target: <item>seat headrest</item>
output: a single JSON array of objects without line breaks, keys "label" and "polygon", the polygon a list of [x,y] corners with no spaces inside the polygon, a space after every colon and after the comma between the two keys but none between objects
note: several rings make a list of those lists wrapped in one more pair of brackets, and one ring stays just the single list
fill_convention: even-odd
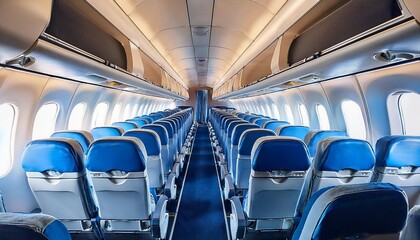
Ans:
[{"label": "seat headrest", "polygon": [[140,127],[148,123],[146,120],[138,118],[134,118],[133,119],[129,119],[125,120],[128,122],[132,122],[136,123],[138,127]]},{"label": "seat headrest", "polygon": [[324,171],[338,171],[346,169],[356,170],[368,170],[372,169],[375,163],[375,159],[372,147],[368,142],[364,140],[341,137],[331,137],[321,141],[318,145],[317,151],[313,161],[315,170]]},{"label": "seat headrest", "polygon": [[224,131],[226,132],[228,127],[231,122],[236,121],[242,121],[241,119],[235,118],[227,118],[225,122],[223,123],[222,124],[222,129],[226,130]]},{"label": "seat headrest", "polygon": [[171,123],[169,121],[171,120],[165,121],[160,121],[162,120],[154,122],[154,124],[161,125],[166,129],[168,133],[168,137],[171,138],[173,137],[174,131]]},{"label": "seat headrest", "polygon": [[290,125],[290,123],[286,121],[283,121],[273,120],[271,121],[265,122],[262,127],[265,129],[269,129],[275,132],[276,132],[277,128],[284,125]]},{"label": "seat headrest", "polygon": [[149,124],[142,126],[141,130],[142,129],[147,129],[155,131],[158,134],[161,141],[161,145],[167,145],[168,143],[169,138],[168,137],[168,133],[165,127],[161,125],[155,124]]},{"label": "seat headrest", "polygon": [[245,124],[240,124],[236,126],[233,130],[232,137],[232,145],[238,145],[239,143],[240,138],[242,134],[245,130],[252,129],[259,129],[259,126],[254,124],[250,124],[244,123]]},{"label": "seat headrest", "polygon": [[154,155],[159,155],[161,152],[161,141],[159,136],[155,131],[146,129],[135,129],[127,131],[123,135],[123,136],[132,137],[138,138],[144,145],[149,156]]},{"label": "seat headrest", "polygon": [[302,239],[339,239],[347,237],[354,237],[355,240],[358,236],[375,235],[397,233],[404,227],[407,215],[407,210],[408,206],[407,202],[406,195],[402,189],[394,185],[387,183],[367,183],[363,184],[350,184],[324,188],[318,191],[311,197],[306,206],[301,220],[293,235],[293,240]]},{"label": "seat headrest", "polygon": [[232,136],[233,131],[236,126],[240,124],[245,124],[243,123],[249,124],[248,122],[241,120],[237,121],[234,121],[230,122],[227,128],[227,134],[228,138],[231,138]]},{"label": "seat headrest", "polygon": [[84,153],[82,147],[78,142],[72,139],[62,138],[49,138],[47,139],[40,139],[31,141],[27,144],[22,156],[22,168],[27,172],[43,172],[49,170],[59,172],[84,172],[84,163],[83,165]]},{"label": "seat headrest", "polygon": [[115,122],[110,125],[114,126],[119,127],[123,129],[124,131],[124,132],[129,130],[138,128],[138,125],[136,123],[132,122],[127,122],[128,121],[124,122]]},{"label": "seat headrest", "polygon": [[265,122],[272,121],[272,119],[268,118],[263,118],[256,120],[255,123],[256,124],[261,127],[262,127]]},{"label": "seat headrest", "polygon": [[146,168],[146,163],[145,156],[147,153],[143,143],[139,139],[132,137],[107,137],[96,140],[92,143],[87,155],[86,168],[91,171],[96,172],[106,172],[114,170],[118,170],[128,172],[143,172]]},{"label": "seat headrest", "polygon": [[306,135],[310,130],[310,128],[306,126],[285,125],[284,125],[280,126],[276,129],[276,134],[280,136],[286,136],[295,137],[300,139],[303,141]]},{"label": "seat headrest", "polygon": [[271,136],[266,136],[258,139],[253,146],[251,154],[252,168],[255,171],[277,171],[281,170],[292,171],[305,171],[310,167],[310,162],[307,149],[304,143],[299,139],[291,137]]},{"label": "seat headrest", "polygon": [[318,145],[320,141],[329,137],[348,137],[347,133],[343,131],[335,130],[312,130],[305,136],[304,141],[308,148],[311,157],[313,157],[314,156]]},{"label": "seat headrest", "polygon": [[68,130],[66,131],[62,131],[56,132],[51,135],[51,138],[67,138],[75,140],[81,145],[84,152],[86,154],[88,150],[90,145],[93,141],[94,140],[92,135],[89,132],[81,130],[75,131],[77,130]]},{"label": "seat headrest", "polygon": [[4,240],[27,239],[36,240],[70,240],[72,239],[67,229],[64,224],[55,218],[51,216],[43,214],[34,214],[12,213],[0,213],[0,225],[1,239]]},{"label": "seat headrest", "polygon": [[420,136],[385,136],[378,140],[376,144],[376,166],[381,167],[396,167],[398,168],[408,166],[416,167],[420,167]]},{"label": "seat headrest", "polygon": [[101,127],[96,127],[91,130],[91,133],[93,137],[95,140],[104,137],[116,136],[120,136],[122,135],[124,131],[122,128],[115,126],[103,126]]},{"label": "seat headrest", "polygon": [[251,152],[254,144],[258,138],[266,136],[275,136],[275,134],[272,130],[264,129],[249,129],[244,131],[240,137],[240,139],[238,147],[238,154],[241,155],[251,155]]}]

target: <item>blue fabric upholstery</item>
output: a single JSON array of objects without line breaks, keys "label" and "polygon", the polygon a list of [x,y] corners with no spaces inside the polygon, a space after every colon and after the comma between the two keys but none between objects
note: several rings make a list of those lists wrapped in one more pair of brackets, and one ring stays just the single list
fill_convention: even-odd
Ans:
[{"label": "blue fabric upholstery", "polygon": [[132,122],[136,123],[138,127],[142,127],[144,125],[148,124],[148,122],[146,120],[138,118],[134,118],[133,119],[129,119],[125,120],[128,122]]},{"label": "blue fabric upholstery", "polygon": [[400,240],[407,240],[420,239],[420,205],[415,205],[409,212],[407,220],[407,223],[401,234]]},{"label": "blue fabric upholstery", "polygon": [[247,123],[248,125],[248,122],[244,121],[237,121],[235,122],[230,122],[227,129],[227,136],[228,138],[232,138],[232,135],[234,128],[240,124]]},{"label": "blue fabric upholstery", "polygon": [[251,155],[252,167],[253,171],[274,171],[278,170],[297,171],[304,171],[308,170],[310,163],[308,152],[304,143],[300,140],[296,138],[286,137],[262,137],[254,145]]},{"label": "blue fabric upholstery", "polygon": [[32,141],[27,144],[22,156],[22,168],[27,172],[43,172],[49,170],[60,172],[84,172],[84,166],[83,164],[84,154],[83,150],[80,144],[74,140],[62,138],[52,138],[48,139],[41,139]]},{"label": "blue fabric upholstery", "polygon": [[315,153],[318,145],[320,141],[329,137],[348,137],[347,133],[343,131],[335,130],[312,130],[305,136],[304,141],[308,148],[311,157],[315,156]]},{"label": "blue fabric upholstery", "polygon": [[250,119],[257,116],[253,115],[245,115],[243,118],[244,120],[249,122],[249,118]]},{"label": "blue fabric upholstery", "polygon": [[51,216],[43,214],[33,214],[11,213],[0,213],[0,239],[5,240],[27,239],[34,240],[71,240],[71,237],[67,229],[62,222]]},{"label": "blue fabric upholstery", "polygon": [[314,160],[314,169],[321,171],[338,171],[346,169],[359,170],[369,170],[373,168],[375,161],[374,153],[370,144],[364,140],[347,138],[337,137],[332,137],[323,140],[319,143]]},{"label": "blue fabric upholstery", "polygon": [[142,129],[147,129],[155,131],[159,136],[161,141],[161,145],[167,145],[169,140],[168,137],[168,133],[165,128],[161,125],[153,124],[147,124],[142,127]]},{"label": "blue fabric upholstery", "polygon": [[277,128],[284,125],[289,125],[290,123],[286,121],[283,121],[274,120],[266,122],[265,121],[264,127],[263,125],[264,129],[269,129],[275,132],[276,132]]},{"label": "blue fabric upholstery", "polygon": [[257,120],[256,120],[255,124],[256,124],[261,127],[262,127],[263,123],[270,121],[274,120],[273,119],[267,118],[262,118]]},{"label": "blue fabric upholstery", "polygon": [[138,125],[136,123],[132,122],[131,122],[125,121],[127,122],[115,122],[110,125],[114,126],[119,127],[123,129],[124,131],[124,132],[129,130],[138,128]]},{"label": "blue fabric upholstery", "polygon": [[154,124],[161,125],[166,129],[168,133],[168,137],[171,138],[173,137],[174,131],[172,126],[170,122],[169,122],[170,120],[166,121],[158,121],[154,122]]},{"label": "blue fabric upholstery", "polygon": [[261,137],[268,136],[275,136],[275,134],[273,131],[266,129],[250,129],[245,131],[243,136],[240,140],[238,147],[239,147],[238,152],[239,155],[251,155],[252,148],[257,139]]},{"label": "blue fabric upholstery", "polygon": [[159,155],[161,152],[160,140],[158,135],[157,134],[157,133],[152,130],[142,129],[135,129],[127,131],[123,135],[123,136],[132,137],[138,138],[144,145],[146,149],[148,155]]},{"label": "blue fabric upholstery", "polygon": [[91,130],[91,133],[93,137],[95,140],[103,137],[120,136],[122,135],[124,131],[122,128],[114,126],[104,126],[100,127],[96,127]]},{"label": "blue fabric upholstery", "polygon": [[150,124],[154,122],[154,118],[151,117],[146,115],[147,116],[143,116],[140,118],[148,121],[148,124]]},{"label": "blue fabric upholstery", "polygon": [[77,131],[69,130],[67,131],[62,131],[56,132],[51,135],[52,138],[66,138],[75,140],[81,145],[84,152],[86,154],[88,150],[90,145],[93,141],[94,140],[92,135],[89,132],[80,130],[81,131]]},{"label": "blue fabric upholstery", "polygon": [[147,123],[145,124],[151,124],[152,120],[152,119],[144,117],[144,116],[140,117],[135,117],[134,119],[142,120],[143,121]]},{"label": "blue fabric upholstery", "polygon": [[303,141],[306,135],[310,130],[310,128],[305,126],[284,125],[279,127],[278,127],[276,131],[276,134],[280,136],[286,136],[295,137],[300,139]]},{"label": "blue fabric upholstery", "polygon": [[106,172],[114,170],[118,170],[128,172],[143,172],[146,168],[146,161],[140,146],[142,143],[138,139],[131,137],[109,137],[107,138],[102,138],[97,140],[92,143],[87,156],[86,167],[89,170],[95,172]]},{"label": "blue fabric upholstery", "polygon": [[[394,185],[386,183],[368,183],[366,184],[344,185],[324,188],[315,193],[310,199],[306,206],[301,220],[293,235],[293,240],[308,239],[339,239],[349,237],[354,237],[354,239],[359,239],[355,236],[360,236],[397,233],[404,227],[407,214],[407,203],[404,191],[400,188]],[[302,233],[309,230],[310,232]]]},{"label": "blue fabric upholstery", "polygon": [[420,136],[385,136],[377,141],[376,146],[376,166],[381,167],[395,167],[399,168],[407,166],[420,167]]},{"label": "blue fabric upholstery", "polygon": [[232,134],[232,139],[231,141],[232,145],[238,145],[239,143],[240,138],[242,134],[245,130],[252,129],[259,129],[258,125],[252,124],[248,124],[244,123],[246,124],[240,124],[235,127],[234,130]]}]

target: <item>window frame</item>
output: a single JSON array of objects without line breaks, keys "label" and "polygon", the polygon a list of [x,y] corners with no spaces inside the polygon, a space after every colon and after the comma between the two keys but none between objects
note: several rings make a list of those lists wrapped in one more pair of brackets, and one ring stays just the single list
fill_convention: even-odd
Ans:
[{"label": "window frame", "polygon": [[[12,111],[13,111],[13,116],[11,120],[11,125],[9,128],[8,144],[6,152],[8,153],[8,162],[4,164],[5,169],[3,171],[0,167],[0,178],[2,178],[8,175],[12,168],[14,163],[14,156],[15,142],[17,123],[19,114],[19,110],[17,106],[14,104],[7,102],[0,104],[0,109],[2,105],[6,105],[10,106]],[[4,161],[3,157],[1,157],[0,161]]]},{"label": "window frame", "polygon": [[[87,104],[86,102],[80,102],[75,105],[70,113],[70,114],[67,125],[67,129],[70,130],[83,130],[83,124],[85,116],[86,116]],[[75,121],[74,120],[74,117],[75,111],[78,106],[83,106],[83,113],[81,119],[79,119],[80,121],[76,124],[80,126],[79,128],[75,128],[72,126],[70,125],[77,125],[71,122]]]},{"label": "window frame", "polygon": [[[362,109],[359,104],[353,100],[347,99],[343,99],[340,104],[341,111],[343,116],[347,134],[350,136],[348,137],[359,139],[366,140],[368,136],[365,119]],[[348,123],[353,123],[355,122],[354,118],[350,121],[349,122],[349,118],[351,116],[346,114],[350,112],[353,112],[350,114],[354,117],[355,115],[360,113],[361,119],[359,119],[363,124],[363,128],[360,127],[362,126],[358,126],[357,129],[363,129],[363,133],[364,137],[354,136],[354,131],[350,130],[349,126],[355,126],[354,124],[350,124]],[[344,110],[343,105],[347,102],[351,104],[355,104],[359,111],[359,113],[355,113],[355,109],[351,109],[349,112],[345,111]]]},{"label": "window frame", "polygon": [[[318,103],[318,104],[315,105],[315,109],[319,124],[319,128],[322,130],[331,130],[331,126],[330,121],[327,110],[326,109],[324,106],[324,105]],[[327,124],[327,128],[323,127],[324,124]],[[327,121],[323,121],[323,119],[325,120]]]},{"label": "window frame", "polygon": [[[57,122],[58,117],[60,110],[60,105],[58,102],[54,101],[50,101],[45,103],[38,109],[38,110],[36,113],[35,118],[33,122],[32,136],[32,140],[40,139],[43,138],[48,137],[53,133],[54,133]],[[54,116],[55,117],[51,119],[54,119],[53,123],[52,130],[48,135],[46,134],[41,134],[37,133],[38,136],[35,136],[35,129],[38,129],[38,125],[37,121],[40,111],[45,107],[49,105],[54,105],[56,106],[56,110]],[[43,125],[44,126],[46,125],[46,122],[44,118],[43,121],[40,120],[42,124],[39,124],[39,126]],[[44,127],[44,131],[39,131],[42,132],[46,132]],[[52,129],[47,129],[50,130]]]}]

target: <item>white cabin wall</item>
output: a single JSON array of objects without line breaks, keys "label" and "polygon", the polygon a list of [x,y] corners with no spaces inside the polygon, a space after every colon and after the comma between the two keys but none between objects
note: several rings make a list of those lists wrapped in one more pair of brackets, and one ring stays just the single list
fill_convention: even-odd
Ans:
[{"label": "white cabin wall", "polygon": [[284,91],[285,96],[290,107],[292,111],[294,120],[294,125],[301,125],[303,124],[302,121],[298,108],[299,103],[306,105],[305,101],[301,93],[298,88],[295,88]]}]

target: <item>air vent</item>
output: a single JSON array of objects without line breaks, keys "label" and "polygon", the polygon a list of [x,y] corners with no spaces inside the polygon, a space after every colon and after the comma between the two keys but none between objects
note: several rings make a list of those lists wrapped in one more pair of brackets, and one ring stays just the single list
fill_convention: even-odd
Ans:
[{"label": "air vent", "polygon": [[209,28],[205,26],[194,26],[196,27],[192,27],[192,31],[195,36],[204,36],[208,35],[209,32]]},{"label": "air vent", "polygon": [[207,58],[196,58],[196,61],[199,63],[206,63],[207,62]]}]

